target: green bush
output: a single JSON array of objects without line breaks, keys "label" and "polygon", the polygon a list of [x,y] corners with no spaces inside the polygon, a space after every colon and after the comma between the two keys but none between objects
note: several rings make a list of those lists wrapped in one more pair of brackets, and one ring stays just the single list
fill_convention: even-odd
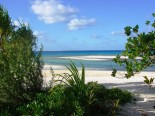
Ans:
[{"label": "green bush", "polygon": [[117,107],[116,108],[115,101],[112,101],[106,97],[107,95],[107,90],[104,86],[99,84],[96,82],[89,82],[87,85],[86,83],[87,89],[86,88],[87,93],[86,98],[87,102],[88,102],[86,107],[85,108],[85,114],[89,116],[92,115],[92,116],[97,115],[110,115],[114,114]]},{"label": "green bush", "polygon": [[[110,115],[114,115],[119,105],[130,101],[132,97],[130,93],[126,91],[115,88],[111,89],[107,89],[102,85],[101,85],[96,82],[90,82],[86,84],[85,83],[84,66],[82,69],[82,74],[79,73],[76,67],[72,61],[69,68],[71,73],[72,74],[68,74],[58,75],[62,77],[63,77],[64,80],[58,80],[65,83],[66,84],[59,84],[55,86],[48,91],[48,93],[43,93],[37,94],[36,98],[33,101],[26,105],[22,106],[17,109],[20,111],[21,115],[44,115],[65,116],[87,116]],[[82,77],[81,79],[81,75],[83,75]]]},{"label": "green bush", "polygon": [[18,108],[18,110],[21,114],[22,115],[48,115],[61,116],[76,115],[81,116],[86,115],[90,116],[99,115],[114,115],[117,109],[120,104],[122,105],[130,101],[132,97],[132,96],[129,92],[122,90],[121,90],[117,88],[107,89],[102,85],[96,83],[98,82],[89,82],[86,86],[86,94],[81,96],[82,95],[77,96],[71,87],[64,85],[57,85],[49,90],[48,92],[42,93],[37,94],[37,95],[33,101],[28,104],[25,105]]},{"label": "green bush", "polygon": [[16,110],[16,106],[11,105],[13,104],[10,104],[6,103],[8,104],[2,103],[1,102],[0,111],[0,116],[15,116],[19,115],[18,111]]},{"label": "green bush", "polygon": [[35,115],[39,116],[44,114],[45,115],[46,115],[46,111],[48,107],[48,103],[47,105],[48,101],[48,97],[47,93],[38,93],[33,101],[28,104],[22,106],[17,109],[19,112],[22,112],[22,114],[27,115]]},{"label": "green bush", "polygon": [[83,111],[84,112],[81,106],[80,105],[79,100],[78,102],[77,97],[71,92],[69,87],[65,87],[64,85],[58,85],[52,88],[52,89],[47,92],[49,93],[41,93],[37,94],[36,98],[33,101],[26,105],[19,107],[18,110],[21,114],[22,115],[51,115],[60,116],[77,115],[83,115]]},{"label": "green bush", "polygon": [[23,103],[26,103],[30,101],[34,98],[35,94],[41,91],[42,87],[42,80],[43,82],[42,75],[42,70],[43,62],[41,56],[41,50],[37,55],[35,52],[37,46],[36,45],[36,39],[38,39],[34,36],[32,31],[29,26],[27,26],[21,23],[20,27],[15,26],[11,21],[11,19],[9,16],[7,11],[1,6],[0,7],[0,104],[0,109],[3,108],[2,104],[7,104],[12,105],[9,107],[15,107]]},{"label": "green bush", "polygon": [[117,88],[111,88],[113,89],[108,89],[107,91],[108,95],[107,93],[107,98],[108,98],[115,101],[119,100],[119,104],[123,104],[122,105],[128,102],[131,102],[132,98],[133,95],[126,90],[124,90]]}]

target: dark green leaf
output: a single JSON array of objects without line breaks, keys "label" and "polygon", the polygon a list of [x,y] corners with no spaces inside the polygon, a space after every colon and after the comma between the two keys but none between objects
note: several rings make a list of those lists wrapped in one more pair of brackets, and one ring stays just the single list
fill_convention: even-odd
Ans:
[{"label": "dark green leaf", "polygon": [[133,32],[138,33],[139,26],[137,25],[133,28]]},{"label": "dark green leaf", "polygon": [[146,23],[144,24],[149,25],[150,23],[150,21],[146,21]]},{"label": "dark green leaf", "polygon": [[117,72],[117,70],[115,69],[113,69],[111,76],[115,77]]},{"label": "dark green leaf", "polygon": [[151,78],[150,80],[150,84],[153,83],[154,79],[155,78]]},{"label": "dark green leaf", "polygon": [[155,17],[155,13],[152,13],[152,16]]},{"label": "dark green leaf", "polygon": [[146,76],[144,76],[145,80],[148,80],[148,77]]},{"label": "dark green leaf", "polygon": [[152,26],[155,28],[155,22],[151,24],[153,25]]},{"label": "dark green leaf", "polygon": [[125,34],[128,36],[130,36],[132,27],[128,26],[124,28],[125,30]]}]

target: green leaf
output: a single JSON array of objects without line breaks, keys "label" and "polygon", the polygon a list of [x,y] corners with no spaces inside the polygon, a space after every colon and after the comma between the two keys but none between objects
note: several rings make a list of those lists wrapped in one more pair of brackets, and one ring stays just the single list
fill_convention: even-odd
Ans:
[{"label": "green leaf", "polygon": [[133,32],[138,33],[139,26],[137,25],[133,28]]},{"label": "green leaf", "polygon": [[150,80],[150,84],[153,83],[154,79],[155,78],[151,78]]},{"label": "green leaf", "polygon": [[3,33],[2,28],[0,28],[0,35]]},{"label": "green leaf", "polygon": [[152,16],[155,17],[155,13],[152,13]]},{"label": "green leaf", "polygon": [[146,76],[144,76],[145,80],[148,80],[148,77]]},{"label": "green leaf", "polygon": [[155,22],[151,24],[153,25],[152,26],[155,28]]},{"label": "green leaf", "polygon": [[150,23],[150,21],[146,21],[146,23],[144,24],[149,25]]},{"label": "green leaf", "polygon": [[116,108],[120,107],[119,106],[119,104],[120,100],[118,99],[115,104]]},{"label": "green leaf", "polygon": [[117,70],[115,69],[113,69],[111,76],[115,77],[117,72]]},{"label": "green leaf", "polygon": [[81,79],[84,84],[85,82],[85,68],[83,64],[82,65],[82,75]]},{"label": "green leaf", "polygon": [[145,83],[149,85],[149,83],[150,85],[149,80],[144,80]]},{"label": "green leaf", "polygon": [[130,36],[132,27],[128,26],[124,28],[125,30],[125,34],[128,36]]}]

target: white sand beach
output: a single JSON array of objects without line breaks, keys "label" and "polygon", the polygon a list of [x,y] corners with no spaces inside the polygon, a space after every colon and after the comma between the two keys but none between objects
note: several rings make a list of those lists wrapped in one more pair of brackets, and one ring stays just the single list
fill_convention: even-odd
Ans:
[{"label": "white sand beach", "polygon": [[[95,56],[91,55],[93,56],[79,56],[65,57],[61,57],[59,58],[66,59],[79,60],[91,60],[94,61],[92,60],[99,61],[106,60],[113,59],[117,56],[109,56],[101,55]],[[129,57],[121,56],[122,59],[126,59]],[[138,59],[142,59],[139,57],[135,58]]]},{"label": "white sand beach", "polygon": [[[124,78],[123,75],[126,72],[118,72],[120,73],[116,76],[118,77],[111,77],[111,71],[106,71],[90,70],[86,70],[86,82],[95,81],[96,81],[101,84],[102,84],[107,87],[111,88],[112,87],[117,87],[128,90],[133,93],[137,100],[136,99],[135,103],[129,103],[122,107],[125,111],[122,111],[122,113],[127,115],[130,116],[142,116],[140,115],[145,114],[148,116],[155,116],[155,109],[152,107],[155,106],[155,82],[151,85],[153,85],[151,89],[143,82],[144,80],[143,76],[146,75],[151,78],[151,77],[155,77],[155,72],[143,72],[139,74],[134,76],[129,79]],[[43,70],[44,78],[44,79],[47,84],[52,77],[50,70]],[[54,74],[67,73],[69,72],[66,70],[57,70],[54,70]],[[60,68],[59,66],[55,66],[55,68]]]}]

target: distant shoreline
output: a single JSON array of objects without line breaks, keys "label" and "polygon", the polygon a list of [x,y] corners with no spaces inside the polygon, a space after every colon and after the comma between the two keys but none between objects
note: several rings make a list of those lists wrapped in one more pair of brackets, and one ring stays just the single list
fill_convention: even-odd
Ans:
[{"label": "distant shoreline", "polygon": [[[89,52],[94,51],[106,51],[104,52],[109,51],[125,51],[123,50],[44,50],[41,52],[87,52],[91,51]],[[40,52],[38,51],[37,51],[35,52]]]},{"label": "distant shoreline", "polygon": [[[92,54],[92,55],[77,54],[77,55],[73,53],[73,54],[66,55],[65,53],[65,55],[61,54],[52,54],[52,55],[47,53],[44,57],[43,55],[43,57],[45,64],[44,70],[48,70],[50,69],[50,65],[53,69],[58,70],[64,70],[66,65],[67,66],[68,66],[71,60],[72,61],[73,61],[79,69],[81,66],[81,64],[83,64],[87,70],[99,70],[108,71],[112,71],[113,69],[114,68],[118,70],[123,71],[125,70],[125,67],[121,66],[120,66],[113,61],[113,59],[117,56],[113,55],[107,55],[109,54],[103,55],[99,55],[101,54],[96,55]],[[150,71],[148,72],[154,71],[155,67],[155,66],[151,67],[150,67],[145,70],[148,71]],[[123,57],[123,55],[121,58],[125,59],[128,57]],[[138,59],[140,59],[139,57]]]}]

